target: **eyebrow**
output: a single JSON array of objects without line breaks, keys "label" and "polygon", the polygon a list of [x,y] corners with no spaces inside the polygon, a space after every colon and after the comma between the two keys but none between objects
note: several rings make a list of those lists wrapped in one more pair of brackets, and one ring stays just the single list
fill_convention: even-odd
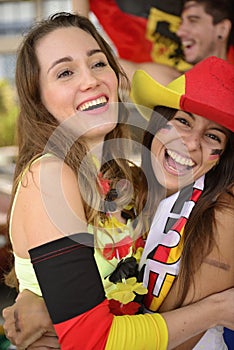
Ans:
[{"label": "eyebrow", "polygon": [[[67,56],[60,58],[52,63],[47,72],[48,75],[49,71],[57,65],[64,62],[72,62],[73,60],[74,59],[70,56]],[[104,55],[104,52],[100,49],[93,49],[88,51],[87,52],[87,57],[90,57],[98,53],[103,53]]]},{"label": "eyebrow", "polygon": [[[228,136],[228,131],[226,129],[222,129],[222,126],[218,127],[214,126],[210,128],[213,130],[215,130],[222,133],[226,136]],[[195,119],[195,118],[193,114],[189,112],[185,111],[182,111],[185,113],[190,116],[194,121]],[[209,120],[208,118],[202,117],[204,118]]]},{"label": "eyebrow", "polygon": [[195,120],[195,119],[194,115],[190,112],[185,111],[181,110],[181,111],[189,116],[194,120]]},{"label": "eyebrow", "polygon": [[193,15],[189,15],[186,17],[190,20],[193,19],[191,20],[195,19],[199,19],[202,17],[197,15],[191,14]]},{"label": "eyebrow", "polygon": [[185,4],[182,10],[183,12],[186,8],[186,10],[192,8],[199,8],[199,5],[195,3],[185,3]]}]

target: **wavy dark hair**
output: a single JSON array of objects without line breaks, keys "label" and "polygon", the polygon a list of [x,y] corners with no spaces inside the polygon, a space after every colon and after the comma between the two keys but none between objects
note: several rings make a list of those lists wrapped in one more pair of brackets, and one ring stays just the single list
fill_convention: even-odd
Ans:
[{"label": "wavy dark hair", "polygon": [[[180,307],[185,299],[189,287],[193,281],[193,276],[211,250],[216,245],[216,241],[214,232],[215,224],[215,211],[225,209],[234,210],[230,203],[234,196],[233,188],[234,184],[234,133],[230,131],[226,147],[220,158],[219,163],[208,172],[205,177],[205,185],[204,190],[193,210],[185,227],[184,242],[184,247],[181,259],[180,271],[178,277],[178,283],[179,287],[178,296],[176,307]],[[165,196],[165,190],[158,182],[154,174],[149,153],[153,139],[158,130],[164,126],[172,118],[178,110],[162,106],[157,106],[154,110],[143,139],[142,160],[142,171],[146,174],[145,183],[142,183],[141,194],[145,213],[142,215],[147,217],[150,225],[159,203]]]}]

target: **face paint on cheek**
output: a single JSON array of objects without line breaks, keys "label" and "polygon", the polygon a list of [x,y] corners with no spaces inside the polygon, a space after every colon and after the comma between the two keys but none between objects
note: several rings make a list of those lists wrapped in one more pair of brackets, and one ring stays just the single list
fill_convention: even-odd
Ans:
[{"label": "face paint on cheek", "polygon": [[166,126],[161,127],[158,131],[158,133],[165,134],[166,134],[174,127],[172,125],[168,124],[164,125]]},{"label": "face paint on cheek", "polygon": [[221,154],[223,150],[221,149],[213,149],[212,148],[211,153],[208,159],[210,161],[215,161],[219,159]]}]

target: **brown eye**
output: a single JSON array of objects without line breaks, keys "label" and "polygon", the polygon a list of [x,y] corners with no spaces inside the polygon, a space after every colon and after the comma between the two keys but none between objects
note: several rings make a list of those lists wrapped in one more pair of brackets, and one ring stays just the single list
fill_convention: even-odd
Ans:
[{"label": "brown eye", "polygon": [[180,123],[187,126],[190,126],[189,122],[184,118],[180,117],[176,117],[175,120],[176,120]]},{"label": "brown eye", "polygon": [[208,133],[206,136],[213,140],[218,142],[221,143],[221,139],[216,135],[211,133]]}]

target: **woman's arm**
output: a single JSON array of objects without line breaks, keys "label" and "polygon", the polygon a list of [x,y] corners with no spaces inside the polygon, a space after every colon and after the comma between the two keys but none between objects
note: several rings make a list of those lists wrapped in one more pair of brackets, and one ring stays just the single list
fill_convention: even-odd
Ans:
[{"label": "woman's arm", "polygon": [[49,346],[53,342],[54,348],[58,348],[58,339],[51,320],[48,313],[46,306],[42,297],[40,297],[33,293],[27,290],[25,290],[19,294],[15,302],[12,306],[8,307],[3,310],[4,326],[5,333],[7,337],[11,342],[13,344],[17,346],[17,348],[28,348],[28,346],[35,343],[39,339],[47,335],[51,338],[44,338],[44,342]]},{"label": "woman's arm", "polygon": [[[143,315],[114,317],[110,312],[94,257],[92,242],[88,233],[78,233],[69,235],[69,231],[72,224],[69,220],[69,226],[64,225],[67,218],[62,205],[58,198],[58,194],[55,190],[57,185],[56,178],[58,164],[54,164],[51,170],[51,164],[45,180],[47,186],[40,188],[39,173],[34,172],[34,176],[28,179],[27,185],[19,196],[23,209],[22,215],[25,220],[24,230],[27,234],[26,241],[42,292],[54,326],[58,335],[60,343],[64,349],[72,344],[74,349],[115,349],[121,349],[118,343],[130,344],[128,348],[141,349],[147,344],[147,349],[166,349],[167,337],[167,329],[163,318],[158,315]],[[76,183],[70,170],[66,168],[62,172],[62,191],[71,209],[79,216],[84,214],[78,188],[76,197],[74,195]],[[213,320],[211,314],[208,321],[202,327],[200,319],[198,325],[192,324],[188,330],[193,335],[198,333],[194,327],[198,327],[199,332],[208,325],[212,326],[217,323]],[[169,344],[171,348],[175,346],[172,337]],[[82,232],[81,225],[76,225],[78,232]],[[119,330],[126,332],[119,337]],[[59,212],[64,219],[60,220]],[[179,343],[177,337],[175,344]],[[192,336],[186,333],[186,337]],[[44,201],[40,198],[44,196]],[[56,211],[51,211],[55,207]],[[216,307],[216,312],[220,309]],[[180,327],[179,322],[176,327]],[[173,323],[172,332],[175,325]]]},{"label": "woman's arm", "polygon": [[[214,230],[216,242],[209,256],[207,256],[194,277],[194,286],[191,285],[184,303],[185,305],[194,302],[214,293],[216,293],[234,286],[234,266],[233,255],[234,237],[233,233],[234,221],[233,207],[231,205],[234,199],[227,195],[226,200],[229,201],[227,207],[215,212],[216,224]],[[172,288],[160,310],[160,312],[166,311],[174,309],[174,304],[177,297],[179,278]],[[203,334],[200,335],[178,347],[177,350],[185,350],[194,347]]]},{"label": "woman's arm", "polygon": [[193,304],[179,308],[175,310],[169,311],[161,314],[167,322],[169,339],[168,344],[169,344],[168,349],[173,349],[188,339],[215,326],[222,325],[233,330],[234,324],[234,308],[229,306],[234,304],[234,288],[218,293],[209,296]]},{"label": "woman's arm", "polygon": [[[234,330],[234,309],[229,307],[234,304],[234,288],[226,291],[212,295],[194,304],[173,311],[167,312],[162,314],[167,324],[169,336],[169,350],[193,336],[207,329],[216,325],[223,325]],[[25,290],[18,297],[15,304],[3,310],[3,316],[5,320],[4,328],[8,337],[13,344],[20,348],[26,348],[38,339],[45,344],[54,348],[58,348],[58,342],[57,338],[53,332],[54,330],[50,317],[44,303],[43,299],[30,292]],[[47,338],[45,336],[41,341],[40,337],[47,334],[52,336]]]}]

